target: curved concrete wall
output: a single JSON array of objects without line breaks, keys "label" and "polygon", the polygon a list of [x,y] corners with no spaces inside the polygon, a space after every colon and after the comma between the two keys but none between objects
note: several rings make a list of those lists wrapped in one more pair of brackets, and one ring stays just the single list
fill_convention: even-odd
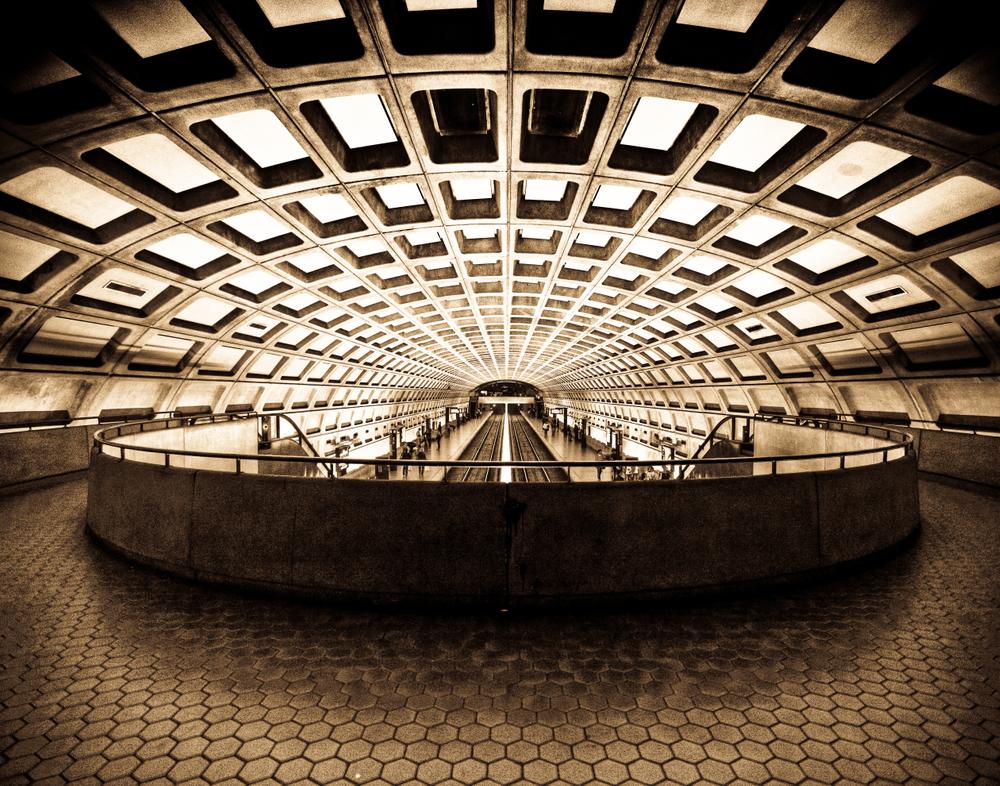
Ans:
[{"label": "curved concrete wall", "polygon": [[[763,420],[755,422],[753,438],[754,454],[760,456],[788,456],[812,454],[833,454],[882,447],[889,449],[889,458],[894,459],[905,454],[905,448],[897,442],[862,433],[822,428],[805,428],[796,425]],[[840,457],[835,455],[830,457],[777,462],[776,471],[781,474],[840,469]],[[844,457],[845,467],[856,467],[882,462],[882,454],[849,455]],[[753,467],[753,474],[770,474],[771,468],[768,463],[756,463]]]},{"label": "curved concrete wall", "polygon": [[915,445],[919,458],[918,471],[1000,487],[1000,438],[959,433],[917,429],[899,429],[907,431],[914,437]]},{"label": "curved concrete wall", "polygon": [[286,478],[156,466],[95,454],[91,466],[87,525],[95,537],[134,558],[191,577],[334,597],[394,601],[427,598],[526,605],[570,597],[644,596],[769,579],[806,572],[872,554],[901,541],[919,527],[916,458],[840,471],[766,477],[718,478],[676,483],[466,484]]},{"label": "curved concrete wall", "polygon": [[48,429],[0,432],[0,487],[8,486],[86,470],[90,462],[91,448],[95,432],[107,426],[72,426]]}]

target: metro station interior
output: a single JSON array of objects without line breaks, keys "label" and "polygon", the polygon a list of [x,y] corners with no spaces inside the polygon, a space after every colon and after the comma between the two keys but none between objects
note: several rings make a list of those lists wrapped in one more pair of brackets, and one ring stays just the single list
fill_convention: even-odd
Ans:
[{"label": "metro station interior", "polygon": [[1000,775],[1000,50],[988,4],[918,0],[557,0],[39,0],[6,16],[0,84],[0,784],[170,784],[997,784]]}]

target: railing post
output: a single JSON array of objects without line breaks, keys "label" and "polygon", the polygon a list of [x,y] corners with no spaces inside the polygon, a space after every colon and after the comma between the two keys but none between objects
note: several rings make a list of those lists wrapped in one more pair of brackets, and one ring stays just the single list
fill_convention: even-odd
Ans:
[{"label": "railing post", "polygon": [[235,459],[235,471],[236,475],[241,474],[241,459],[237,456]]},{"label": "railing post", "polygon": [[777,474],[777,460],[773,460],[770,462],[771,466],[771,473],[772,475]]},{"label": "railing post", "polygon": [[164,453],[164,466],[166,467],[170,467],[170,454],[171,453],[168,452]]}]

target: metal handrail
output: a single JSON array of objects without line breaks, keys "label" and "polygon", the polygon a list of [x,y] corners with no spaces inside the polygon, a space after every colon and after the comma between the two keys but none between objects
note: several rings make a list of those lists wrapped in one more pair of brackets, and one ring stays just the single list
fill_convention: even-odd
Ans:
[{"label": "metal handrail", "polygon": [[[525,462],[519,461],[404,460],[400,459],[367,459],[340,457],[340,463],[359,466],[420,467],[540,468],[547,467],[571,468],[598,467],[670,467],[690,464],[713,465],[749,463],[768,463],[772,474],[777,474],[778,465],[786,462],[839,458],[839,469],[845,469],[847,457],[881,454],[882,463],[889,462],[889,452],[904,449],[903,457],[910,455],[915,447],[910,434],[883,427],[814,418],[803,418],[787,416],[753,416],[754,420],[765,420],[809,427],[818,427],[872,436],[895,444],[846,451],[778,456],[742,456],[730,457],[604,461],[570,461],[560,460]],[[97,432],[94,437],[95,448],[102,453],[106,448],[119,451],[119,460],[125,460],[126,451],[164,455],[164,465],[169,466],[171,455],[196,458],[227,459],[235,461],[235,473],[240,474],[243,461],[278,461],[309,464],[321,463],[320,459],[310,456],[281,456],[181,450],[113,442],[126,431],[130,433],[149,431],[145,426],[155,424],[160,429],[183,427],[190,418],[170,419],[121,424]],[[225,415],[203,416],[202,420],[213,422],[251,417],[245,413]],[[447,483],[447,471],[442,479]]]},{"label": "metal handrail", "polygon": [[[898,428],[912,428],[951,433],[958,433],[1000,437],[1000,430],[993,428],[981,428],[973,426],[942,426],[938,420],[915,418],[910,418],[909,423],[901,423],[895,420],[878,420],[860,419],[853,413],[835,413],[835,417],[825,419],[856,423],[885,423]],[[692,409],[641,404],[623,404],[614,401],[613,406],[628,407],[639,407],[657,412],[679,412],[685,414],[695,414],[710,417],[718,417],[722,414],[719,410]],[[632,421],[618,416],[603,414],[590,414],[589,417],[642,425],[657,431],[657,426],[644,422]],[[746,413],[736,413],[736,416],[762,418],[773,416],[760,413],[753,415]],[[820,416],[804,415],[782,415],[782,417],[800,417],[806,419],[818,419]]]},{"label": "metal handrail", "polygon": [[[714,442],[720,429],[726,424],[732,425],[733,441],[736,441],[735,432],[735,427],[738,420],[745,420],[749,423],[753,421],[753,417],[746,415],[728,415],[717,423],[694,452],[686,459],[690,462],[694,462],[698,461],[701,453],[707,451]],[[682,467],[679,473],[680,478],[685,478],[693,470],[694,464],[690,463],[686,467]]]},{"label": "metal handrail", "polygon": [[[276,414],[276,425],[284,421],[291,425],[298,438],[298,444],[305,449],[307,448],[314,458],[321,459],[318,465],[325,470],[327,477],[331,477],[334,473],[333,464],[325,459],[328,459],[320,453],[295,421],[284,412]],[[275,439],[282,439],[280,433],[276,433]]]}]

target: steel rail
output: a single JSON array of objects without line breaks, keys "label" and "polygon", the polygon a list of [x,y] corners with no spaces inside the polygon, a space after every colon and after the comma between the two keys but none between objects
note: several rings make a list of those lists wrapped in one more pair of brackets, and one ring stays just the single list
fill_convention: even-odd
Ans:
[{"label": "steel rail", "polygon": [[[502,422],[497,414],[492,414],[482,428],[483,436],[474,450],[472,462],[478,462],[466,470],[461,477],[460,482],[480,481],[479,477],[471,477],[478,474],[476,470],[482,465],[481,455],[491,434],[495,434],[494,441],[490,448],[490,456],[496,456],[502,433]],[[489,482],[489,470],[483,473],[483,481]]]},{"label": "steel rail", "polygon": [[[517,454],[512,457],[519,461],[523,461],[525,452],[530,451],[534,462],[540,461],[538,452],[528,433],[529,426],[525,423],[523,415],[518,413],[517,419],[513,423],[513,429],[512,452]],[[529,482],[528,471],[542,473],[543,482],[551,482],[548,472],[544,467],[528,468],[523,466],[518,468],[524,482]]]}]

